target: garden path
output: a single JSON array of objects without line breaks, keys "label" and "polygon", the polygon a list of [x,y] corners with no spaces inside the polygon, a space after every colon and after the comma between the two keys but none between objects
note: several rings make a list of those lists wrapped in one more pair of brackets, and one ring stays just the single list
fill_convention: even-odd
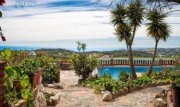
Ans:
[{"label": "garden path", "polygon": [[114,99],[114,101],[110,102],[102,102],[100,96],[101,95],[98,95],[94,94],[94,90],[79,86],[76,85],[78,81],[78,77],[75,75],[74,71],[61,71],[61,84],[62,84],[64,88],[63,90],[51,89],[46,88],[46,90],[56,92],[61,92],[61,102],[56,106],[59,107],[151,107],[149,106],[148,106],[148,102],[158,93],[163,89],[168,88],[168,86],[161,86],[144,89],[137,91],[131,93]]}]

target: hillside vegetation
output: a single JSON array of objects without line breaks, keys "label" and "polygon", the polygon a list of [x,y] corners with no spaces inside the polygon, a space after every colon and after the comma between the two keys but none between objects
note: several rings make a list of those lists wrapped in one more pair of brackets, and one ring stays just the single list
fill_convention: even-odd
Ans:
[{"label": "hillside vegetation", "polygon": [[[45,54],[45,53],[49,55],[58,56],[67,56],[77,52],[69,50],[58,48],[60,49],[39,49],[35,50],[35,52]],[[91,54],[98,56],[109,55],[113,55],[115,57],[127,57],[128,55],[127,56],[127,51],[125,50],[115,50],[111,51],[90,51],[86,53]],[[180,54],[180,48],[161,48],[159,49],[158,50],[157,55],[162,55],[167,57],[171,57],[176,54]],[[154,51],[151,49],[140,49],[138,50],[134,50],[133,52],[135,57],[152,57],[152,55],[151,51]]]}]

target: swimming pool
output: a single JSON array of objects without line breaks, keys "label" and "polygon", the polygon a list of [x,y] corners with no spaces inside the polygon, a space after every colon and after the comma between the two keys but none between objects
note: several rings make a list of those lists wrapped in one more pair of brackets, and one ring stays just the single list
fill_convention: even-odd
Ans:
[{"label": "swimming pool", "polygon": [[[99,67],[98,70],[98,76],[101,76],[105,74],[110,74],[114,79],[118,79],[118,76],[121,71],[125,71],[130,74],[130,67],[128,66],[107,66],[105,67]],[[143,73],[148,71],[149,70],[149,66],[136,66],[135,69],[136,73]],[[163,67],[161,66],[154,66],[153,69],[153,71],[158,72],[163,70]],[[172,67],[166,67],[170,70],[171,70],[174,68]]]}]

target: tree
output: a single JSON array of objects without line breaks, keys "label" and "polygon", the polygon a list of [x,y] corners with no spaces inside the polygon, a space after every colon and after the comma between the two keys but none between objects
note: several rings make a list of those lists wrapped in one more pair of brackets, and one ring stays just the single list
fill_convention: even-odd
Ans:
[{"label": "tree", "polygon": [[77,48],[79,52],[78,54],[75,54],[72,56],[72,60],[74,68],[76,75],[81,76],[82,76],[82,77],[79,82],[81,83],[83,80],[86,80],[96,67],[98,63],[97,59],[96,58],[92,56],[88,56],[85,51],[86,47],[86,44],[85,43],[77,42],[78,45]]},{"label": "tree", "polygon": [[151,22],[147,23],[146,27],[147,25],[147,32],[150,37],[154,38],[155,42],[155,47],[153,56],[151,65],[150,66],[149,70],[147,74],[148,76],[151,75],[153,66],[154,64],[155,59],[157,50],[157,47],[160,40],[166,41],[169,36],[170,32],[170,26],[165,22],[165,18],[168,16],[161,11],[156,9],[152,9],[154,10],[149,11],[147,15],[147,19]]},{"label": "tree", "polygon": [[114,26],[115,26],[115,30],[117,37],[120,42],[124,40],[126,43],[130,65],[131,71],[131,77],[135,79],[136,77],[137,79],[137,75],[136,75],[134,66],[133,57],[132,46],[134,39],[137,28],[139,27],[142,22],[143,18],[143,13],[144,9],[141,0],[135,0],[130,2],[126,8],[124,5],[125,4],[117,4],[117,5],[112,11],[111,9],[112,19],[111,21]]},{"label": "tree", "polygon": [[82,49],[82,52],[85,52],[86,48],[86,44],[85,43],[77,42],[78,45],[77,48],[80,53]]}]

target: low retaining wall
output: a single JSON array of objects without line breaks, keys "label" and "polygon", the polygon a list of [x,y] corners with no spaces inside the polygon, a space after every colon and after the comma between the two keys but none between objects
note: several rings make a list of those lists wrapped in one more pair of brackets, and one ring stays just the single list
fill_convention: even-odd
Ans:
[{"label": "low retaining wall", "polygon": [[170,85],[170,83],[168,82],[161,82],[157,84],[153,83],[149,84],[139,87],[128,87],[128,89],[124,89],[124,90],[117,93],[113,93],[112,92],[113,98],[121,97],[119,96],[125,95],[134,91],[137,91],[142,89],[154,87],[159,86],[166,85]]}]

